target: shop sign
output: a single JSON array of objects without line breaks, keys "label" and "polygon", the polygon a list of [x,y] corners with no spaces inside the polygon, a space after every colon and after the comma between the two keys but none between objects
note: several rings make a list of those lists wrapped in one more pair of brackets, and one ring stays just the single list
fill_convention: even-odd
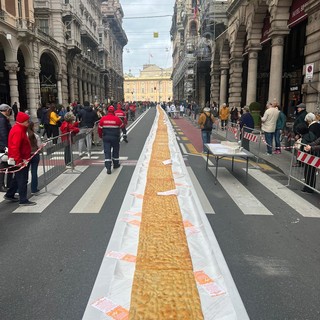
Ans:
[{"label": "shop sign", "polygon": [[306,64],[306,79],[308,80],[312,80],[313,76],[314,68],[314,63],[309,63],[311,64]]},{"label": "shop sign", "polygon": [[307,18],[307,15],[304,10],[306,4],[308,0],[293,0],[290,10],[290,15],[288,23],[288,27],[290,27],[290,28],[296,25]]}]

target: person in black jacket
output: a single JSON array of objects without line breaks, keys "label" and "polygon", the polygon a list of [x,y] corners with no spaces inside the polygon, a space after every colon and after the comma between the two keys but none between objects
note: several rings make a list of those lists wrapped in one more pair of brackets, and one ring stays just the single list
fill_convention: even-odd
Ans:
[{"label": "person in black jacket", "polygon": [[[12,110],[10,106],[6,104],[1,104],[0,107],[0,154],[3,154],[3,155],[0,160],[0,169],[4,169],[9,167],[7,161],[4,161],[4,155],[6,153],[8,145],[8,138],[10,130],[11,130],[10,117]],[[12,174],[7,174],[7,180],[5,184],[5,173],[0,172],[0,192],[6,192],[10,186],[12,178]]]},{"label": "person in black jacket", "polygon": [[84,101],[84,108],[79,112],[78,117],[80,122],[79,124],[80,134],[85,135],[82,139],[79,140],[78,149],[79,151],[79,155],[82,156],[83,154],[84,145],[85,143],[89,159],[91,156],[92,139],[93,129],[94,127],[96,122],[98,121],[98,117],[96,112],[93,107],[92,107],[88,101]]},{"label": "person in black jacket", "polygon": [[317,139],[318,138],[320,137],[320,124],[317,120],[315,114],[310,112],[305,117],[305,121],[307,124],[309,128],[309,131],[313,132]]},{"label": "person in black jacket", "polygon": [[[293,126],[294,135],[298,135],[297,129],[296,129],[298,124],[300,123],[304,123],[305,121],[305,117],[307,114],[306,110],[306,106],[304,103],[300,103],[300,104],[296,106],[296,115]],[[300,137],[298,136],[296,138],[296,140]]]},{"label": "person in black jacket", "polygon": [[242,108],[242,114],[239,120],[240,128],[241,135],[240,138],[242,142],[241,146],[248,151],[250,151],[250,140],[246,139],[244,136],[244,132],[251,133],[254,129],[254,120],[250,112],[250,110],[248,106],[246,106]]},{"label": "person in black jacket", "polygon": [[16,121],[16,117],[18,113],[19,109],[18,108],[17,102],[13,102],[15,103],[12,105],[12,110],[14,114],[14,121]]}]

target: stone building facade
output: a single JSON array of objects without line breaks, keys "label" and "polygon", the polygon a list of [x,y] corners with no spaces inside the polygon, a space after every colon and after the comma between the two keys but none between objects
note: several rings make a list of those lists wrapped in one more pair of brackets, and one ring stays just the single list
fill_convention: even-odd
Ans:
[{"label": "stone building facade", "polygon": [[[212,49],[210,68],[210,102],[215,101],[220,104],[225,102],[232,105],[241,106],[257,101],[263,106],[268,101],[277,101],[289,118],[293,116],[295,106],[301,102],[306,103],[308,111],[318,111],[320,106],[320,99],[319,95],[320,87],[320,60],[319,56],[320,52],[319,42],[320,34],[320,2],[315,0],[227,0],[226,5],[227,21],[225,30],[214,36]],[[200,33],[205,24],[206,5],[214,5],[215,1],[197,1],[200,9],[198,20]],[[217,10],[208,16],[209,25],[217,25]],[[179,67],[174,58],[174,74]],[[178,82],[174,76],[174,89]],[[179,96],[174,90],[174,98]],[[202,85],[197,91],[204,90]],[[179,28],[175,28],[177,34]],[[180,1],[176,1],[177,6]]]},{"label": "stone building facade", "polygon": [[122,21],[123,13],[118,0],[101,1],[96,0],[2,0],[0,10],[0,102],[12,104],[17,101],[22,111],[28,109],[34,117],[38,106],[47,103],[57,103],[66,105],[75,100],[104,101],[108,99],[121,99],[123,95],[122,52],[123,48],[128,41],[122,27]]},{"label": "stone building facade", "polygon": [[130,74],[125,74],[124,85],[124,97],[125,101],[140,101],[163,102],[167,102],[171,100],[173,95],[172,88],[172,79],[171,81],[172,68],[163,69],[153,64],[146,64],[140,72],[140,74],[137,78]]},{"label": "stone building facade", "polygon": [[171,30],[171,37],[173,45],[173,94],[175,100],[195,101],[201,106],[210,101],[211,93],[210,83],[211,75],[211,65],[213,49],[216,37],[226,29],[227,19],[226,13],[227,3],[222,1],[217,2],[208,0],[199,1],[195,0],[186,0],[188,1],[177,0],[175,3],[173,19]]}]

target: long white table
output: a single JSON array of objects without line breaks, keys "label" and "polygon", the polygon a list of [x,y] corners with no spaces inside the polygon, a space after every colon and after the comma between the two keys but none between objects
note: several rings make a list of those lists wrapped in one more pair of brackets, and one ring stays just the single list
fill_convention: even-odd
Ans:
[{"label": "long white table", "polygon": [[234,164],[234,158],[242,158],[246,160],[246,181],[247,183],[248,175],[248,166],[249,158],[254,158],[254,155],[248,151],[244,149],[240,151],[235,152],[233,148],[227,145],[219,144],[204,144],[207,149],[207,153],[206,170],[208,169],[208,164],[210,153],[215,159],[216,164],[215,185],[217,182],[219,160],[225,157],[231,157],[232,159],[232,170],[233,172]]}]

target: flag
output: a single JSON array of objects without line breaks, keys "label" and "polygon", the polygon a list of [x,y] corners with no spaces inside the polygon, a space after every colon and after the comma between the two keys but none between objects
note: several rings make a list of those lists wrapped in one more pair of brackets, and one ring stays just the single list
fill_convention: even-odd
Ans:
[{"label": "flag", "polygon": [[154,32],[153,35],[154,38],[158,38],[159,37],[159,33],[158,32]]},{"label": "flag", "polygon": [[153,58],[153,56],[150,52],[150,57]]}]

